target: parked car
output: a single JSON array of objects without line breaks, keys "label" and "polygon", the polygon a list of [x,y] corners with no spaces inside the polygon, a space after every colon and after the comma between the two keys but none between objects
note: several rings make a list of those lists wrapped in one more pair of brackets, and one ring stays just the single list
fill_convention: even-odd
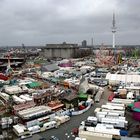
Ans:
[{"label": "parked car", "polygon": [[112,101],[115,96],[116,95],[112,92],[110,96],[108,97],[108,101]]},{"label": "parked car", "polygon": [[26,133],[28,134],[22,135],[20,139],[25,139],[33,136],[32,135],[31,133]]},{"label": "parked car", "polygon": [[73,135],[78,135],[79,131],[79,129],[78,128],[74,128],[72,131]]}]

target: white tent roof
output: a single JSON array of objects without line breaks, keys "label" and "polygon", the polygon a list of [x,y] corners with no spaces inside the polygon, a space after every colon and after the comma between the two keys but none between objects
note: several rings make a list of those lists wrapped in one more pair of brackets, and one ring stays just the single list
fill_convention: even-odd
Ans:
[{"label": "white tent roof", "polygon": [[112,74],[108,73],[106,76],[106,80],[107,79],[110,81],[119,82],[120,81],[128,83],[132,83],[130,82],[135,83],[136,83],[140,82],[140,75],[129,75],[125,74],[127,75],[119,74]]}]

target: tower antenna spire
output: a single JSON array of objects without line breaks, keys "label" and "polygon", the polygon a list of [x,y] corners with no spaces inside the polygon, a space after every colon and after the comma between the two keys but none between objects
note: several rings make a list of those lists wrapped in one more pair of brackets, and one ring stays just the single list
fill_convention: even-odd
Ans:
[{"label": "tower antenna spire", "polygon": [[113,13],[113,19],[112,24],[114,28],[115,26],[115,13]]},{"label": "tower antenna spire", "polygon": [[112,45],[114,49],[115,47],[115,33],[117,28],[116,27],[116,26],[115,13],[113,11],[113,15],[112,26],[112,30],[113,36],[113,40]]}]

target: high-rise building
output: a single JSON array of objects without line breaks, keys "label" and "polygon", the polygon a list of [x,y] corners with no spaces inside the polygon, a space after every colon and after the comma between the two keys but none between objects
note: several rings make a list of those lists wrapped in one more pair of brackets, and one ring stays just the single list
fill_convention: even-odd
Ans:
[{"label": "high-rise building", "polygon": [[85,47],[83,48],[87,47],[87,42],[88,41],[84,40],[82,42],[82,47]]}]

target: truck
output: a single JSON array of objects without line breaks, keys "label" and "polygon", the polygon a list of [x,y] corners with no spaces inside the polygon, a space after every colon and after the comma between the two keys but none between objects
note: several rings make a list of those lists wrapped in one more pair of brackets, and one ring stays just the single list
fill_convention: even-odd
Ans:
[{"label": "truck", "polygon": [[96,119],[92,120],[88,120],[84,121],[84,125],[87,127],[88,126],[95,127],[97,124],[97,119],[98,118],[94,117]]}]

